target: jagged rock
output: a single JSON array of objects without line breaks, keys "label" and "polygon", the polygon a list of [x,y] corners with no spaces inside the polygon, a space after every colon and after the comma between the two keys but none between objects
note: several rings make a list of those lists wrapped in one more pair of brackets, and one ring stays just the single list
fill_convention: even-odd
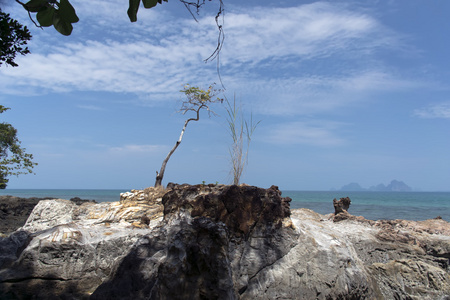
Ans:
[{"label": "jagged rock", "polygon": [[[116,260],[120,260],[140,237],[147,235],[162,217],[162,211],[161,198],[148,198],[137,201],[129,199],[118,202],[96,204],[89,202],[79,205],[71,201],[60,199],[40,201],[34,208],[24,226],[4,239],[0,238],[0,299],[53,299],[57,298],[80,299],[86,299],[109,275]],[[145,227],[141,225],[141,220],[146,218]]]},{"label": "jagged rock", "polygon": [[[3,196],[0,196],[0,235],[6,235],[16,230],[25,224],[27,219],[36,205],[42,200],[56,199],[51,197],[39,198],[35,197],[27,198],[23,198],[7,195]],[[91,202],[95,203],[95,200],[85,200],[78,197],[74,197],[69,200],[79,205],[80,205],[86,202]]]},{"label": "jagged rock", "polygon": [[341,198],[339,199],[341,200],[333,199],[333,204],[335,211],[333,219],[334,222],[337,222],[348,219],[355,219],[355,217],[351,215],[348,211],[349,207],[350,207],[351,201],[349,197],[344,197],[346,198]]},{"label": "jagged rock", "polygon": [[[67,201],[39,202],[23,229],[0,240],[0,299],[15,299],[31,298],[36,299],[318,299],[446,299],[450,294],[449,260],[450,256],[450,225],[441,218],[419,222],[399,220],[389,221],[370,221],[358,216],[336,222],[331,218],[306,209],[289,210],[289,198],[283,198],[276,186],[266,189],[248,186],[202,185],[193,186],[172,184],[169,190],[155,192],[132,191],[117,203],[76,205]],[[151,205],[160,205],[159,218],[149,215]],[[145,194],[154,198],[145,200]],[[50,211],[52,205],[57,214]]]},{"label": "jagged rock", "polygon": [[338,213],[343,213],[344,211],[348,211],[349,207],[350,207],[351,201],[349,197],[344,197],[346,198],[340,198],[340,200],[337,200],[336,197],[333,201],[333,205],[335,209],[335,215],[340,214]]},{"label": "jagged rock", "polygon": [[296,241],[296,234],[294,229],[285,225],[290,223],[289,198],[281,198],[277,187],[266,189],[243,186],[212,186],[200,185],[195,186],[181,185],[171,186],[172,190],[166,193],[163,198],[164,210],[164,224],[153,231],[151,235],[141,239],[119,265],[109,281],[100,286],[93,295],[92,299],[236,299],[245,292],[251,279],[268,264],[272,264],[284,256]]}]

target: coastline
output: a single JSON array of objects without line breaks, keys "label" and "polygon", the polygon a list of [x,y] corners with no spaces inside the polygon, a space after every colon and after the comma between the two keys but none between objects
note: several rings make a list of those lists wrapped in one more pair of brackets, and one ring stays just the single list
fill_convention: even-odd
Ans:
[{"label": "coastline", "polygon": [[145,298],[210,299],[224,298],[231,299],[273,299],[281,296],[285,299],[440,299],[449,294],[448,264],[450,224],[438,218],[422,222],[398,220],[392,221],[372,221],[346,213],[348,201],[333,213],[324,216],[308,209],[289,209],[291,198],[283,197],[276,186],[266,189],[249,186],[201,185],[175,185],[167,191],[151,189],[137,190],[124,194],[120,202],[78,205],[69,200],[45,200],[39,202],[21,229],[0,239],[1,258],[0,299],[20,293],[23,298],[50,299],[68,296],[83,299],[141,299]]},{"label": "coastline", "polygon": [[[335,198],[348,197],[352,200],[349,212],[355,215],[362,216],[367,219],[374,220],[388,219],[389,220],[399,219],[419,221],[435,218],[439,216],[446,221],[450,223],[450,192],[386,192],[364,191],[304,191],[282,190],[282,195],[292,198],[291,209],[302,208],[307,208],[321,214],[327,214],[333,212],[332,200]],[[120,200],[120,194],[132,190],[122,189],[7,189],[5,190],[0,190],[0,196],[10,195],[22,198],[29,198],[33,197],[44,198],[48,197],[53,198],[70,199],[76,197],[83,199],[94,200],[99,203],[106,202],[115,202]]]}]

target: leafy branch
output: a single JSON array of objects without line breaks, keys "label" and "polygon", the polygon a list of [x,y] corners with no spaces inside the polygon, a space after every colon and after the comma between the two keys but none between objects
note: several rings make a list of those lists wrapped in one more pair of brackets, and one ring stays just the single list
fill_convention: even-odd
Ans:
[{"label": "leafy branch", "polygon": [[36,18],[39,23],[39,27],[47,27],[54,26],[55,29],[62,34],[67,36],[71,34],[73,29],[72,23],[77,23],[79,19],[74,8],[68,0],[59,0],[59,2],[56,0],[31,0],[26,3],[21,2],[20,0],[16,0],[16,2],[20,3],[29,14],[34,23],[34,21],[31,17],[30,13],[36,13]]},{"label": "leafy branch", "polygon": [[[26,153],[26,149],[20,146],[21,142],[17,139],[17,130],[10,124],[2,122],[4,123],[0,123],[0,188],[4,189],[9,180],[6,177],[13,175],[17,176],[23,174],[33,173],[32,169],[38,164],[33,162],[33,154]],[[1,105],[0,106],[0,113],[2,113],[9,109]]]},{"label": "leafy branch", "polygon": [[16,20],[10,18],[10,15],[3,12],[0,10],[0,67],[2,64],[2,62],[13,67],[17,67],[18,65],[14,60],[17,53],[23,55],[30,53],[29,49],[25,46],[30,39],[31,41],[31,35],[27,27],[22,25]]}]

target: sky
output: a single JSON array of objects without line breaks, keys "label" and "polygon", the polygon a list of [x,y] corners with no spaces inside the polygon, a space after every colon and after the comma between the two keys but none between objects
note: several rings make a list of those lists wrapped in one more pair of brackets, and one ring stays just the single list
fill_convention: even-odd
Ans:
[{"label": "sky", "polygon": [[[154,185],[156,172],[179,136],[185,120],[190,116],[177,113],[184,98],[180,91],[185,84],[206,88],[213,83],[229,101],[236,100],[245,118],[260,121],[252,137],[246,168],[240,182],[266,188],[276,184],[282,190],[327,190],[355,182],[366,188],[399,179],[418,191],[450,191],[450,2],[417,0],[373,1],[224,0],[225,15],[222,20],[225,38],[218,60],[205,62],[217,46],[218,32],[214,18],[218,5],[217,1],[207,2],[196,17],[197,22],[180,2],[173,0],[148,10],[141,7],[137,23],[130,23],[126,13],[128,1],[120,0],[72,1],[80,20],[69,37],[62,36],[53,28],[38,29],[32,24],[23,8],[12,1],[1,4],[3,10],[30,28],[33,38],[28,44],[31,54],[16,58],[19,68],[0,66],[0,104],[12,108],[0,116],[2,122],[9,122],[18,129],[19,139],[38,164],[34,174],[11,177],[8,189],[139,189]],[[229,149],[232,141],[227,126],[225,105],[215,104],[212,108],[217,115],[201,114],[199,121],[189,123],[181,144],[168,162],[163,183],[232,183]]]}]

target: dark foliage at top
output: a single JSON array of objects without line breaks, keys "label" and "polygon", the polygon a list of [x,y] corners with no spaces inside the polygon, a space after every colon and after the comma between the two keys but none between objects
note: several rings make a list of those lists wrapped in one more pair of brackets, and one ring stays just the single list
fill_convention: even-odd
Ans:
[{"label": "dark foliage at top", "polygon": [[10,15],[2,12],[0,8],[0,66],[4,63],[13,67],[17,67],[19,65],[15,62],[16,54],[24,55],[30,53],[29,49],[25,46],[32,37],[27,27],[22,25],[16,20],[10,18]]}]

